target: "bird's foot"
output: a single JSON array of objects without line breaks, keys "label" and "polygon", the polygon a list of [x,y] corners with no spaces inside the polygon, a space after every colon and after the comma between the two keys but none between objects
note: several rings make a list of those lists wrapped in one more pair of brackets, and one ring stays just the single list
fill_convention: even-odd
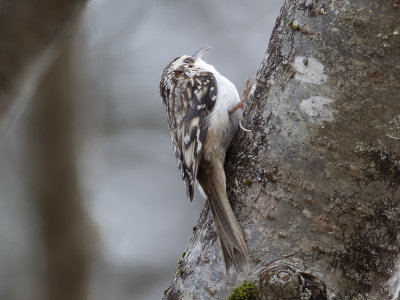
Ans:
[{"label": "bird's foot", "polygon": [[255,76],[253,75],[249,77],[248,78],[246,82],[246,86],[244,90],[242,92],[243,99],[229,112],[229,116],[230,116],[236,111],[239,109],[241,109],[239,117],[239,126],[242,130],[247,132],[251,132],[251,130],[249,130],[243,127],[244,126],[240,123],[243,121],[243,116],[244,104],[247,100],[251,90],[253,86],[253,84],[250,84],[251,78],[252,80]]}]

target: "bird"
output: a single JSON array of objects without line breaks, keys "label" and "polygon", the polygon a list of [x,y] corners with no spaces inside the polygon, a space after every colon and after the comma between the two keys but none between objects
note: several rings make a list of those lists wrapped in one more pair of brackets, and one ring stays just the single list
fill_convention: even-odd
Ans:
[{"label": "bird", "polygon": [[246,131],[241,122],[243,118],[242,105],[237,89],[231,81],[217,71],[213,65],[206,63],[201,57],[212,47],[207,45],[197,50],[192,56],[184,55],[175,58],[167,65],[163,71],[160,83],[160,94],[166,109],[167,119],[177,165],[186,186],[186,192],[191,202],[194,194],[194,186],[197,180],[200,193],[204,193],[206,197],[213,216],[221,246],[226,269],[227,271],[233,264],[237,270],[240,263],[248,259],[248,252],[244,236],[228,199],[226,191],[226,177],[224,167],[226,152],[239,127]]}]

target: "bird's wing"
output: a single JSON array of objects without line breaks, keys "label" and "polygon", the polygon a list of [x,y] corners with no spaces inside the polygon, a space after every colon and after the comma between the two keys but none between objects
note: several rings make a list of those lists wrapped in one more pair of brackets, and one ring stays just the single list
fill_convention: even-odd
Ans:
[{"label": "bird's wing", "polygon": [[175,156],[177,160],[179,170],[186,185],[186,191],[188,196],[192,201],[194,192],[194,183],[196,179],[198,169],[202,156],[202,151],[207,132],[206,118],[211,112],[214,106],[217,96],[217,87],[216,80],[212,73],[204,71],[205,72],[197,72],[192,78],[187,78],[175,87],[173,92],[175,101],[170,109],[173,110],[174,115],[169,114],[169,123]]}]

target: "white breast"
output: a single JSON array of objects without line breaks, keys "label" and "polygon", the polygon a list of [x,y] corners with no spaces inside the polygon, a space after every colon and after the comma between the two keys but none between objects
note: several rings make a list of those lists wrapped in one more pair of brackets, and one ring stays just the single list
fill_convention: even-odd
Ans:
[{"label": "white breast", "polygon": [[211,114],[208,119],[208,129],[205,149],[211,150],[215,153],[204,153],[204,158],[210,160],[209,155],[215,155],[219,152],[225,157],[226,148],[227,148],[231,140],[237,129],[238,123],[237,111],[233,116],[229,117],[229,113],[240,100],[238,92],[234,84],[229,80],[218,72],[213,66],[206,63],[202,60],[198,59],[195,65],[213,73],[217,81],[217,97],[215,105]]}]

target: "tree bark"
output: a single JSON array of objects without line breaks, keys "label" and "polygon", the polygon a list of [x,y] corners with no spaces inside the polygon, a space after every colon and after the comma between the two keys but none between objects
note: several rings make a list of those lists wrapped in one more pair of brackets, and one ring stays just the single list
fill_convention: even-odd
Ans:
[{"label": "tree bark", "polygon": [[253,129],[251,134],[240,132],[232,146],[226,162],[228,194],[247,241],[250,256],[247,266],[242,271],[226,274],[211,214],[207,206],[203,211],[193,237],[180,261],[171,286],[166,290],[164,299],[227,299],[233,289],[245,280],[254,282],[258,299],[397,299],[400,287],[400,190],[400,16],[399,1],[345,0],[295,1],[286,0],[276,23],[266,55],[256,76],[256,84],[249,98],[245,113],[246,127]]}]

